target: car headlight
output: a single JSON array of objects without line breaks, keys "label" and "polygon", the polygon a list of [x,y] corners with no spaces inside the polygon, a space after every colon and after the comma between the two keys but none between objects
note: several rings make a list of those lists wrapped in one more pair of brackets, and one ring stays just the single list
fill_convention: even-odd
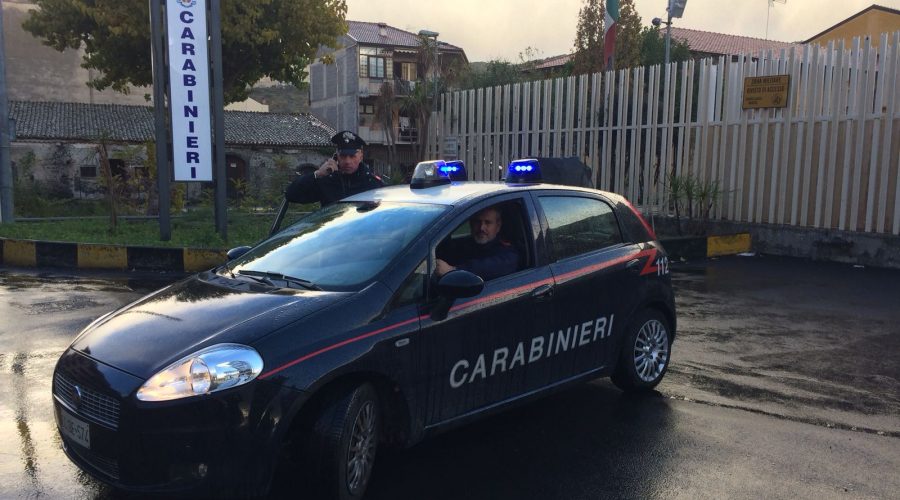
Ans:
[{"label": "car headlight", "polygon": [[152,376],[137,392],[137,398],[142,401],[164,401],[206,394],[242,385],[255,379],[263,369],[263,360],[253,348],[238,344],[219,344],[201,350],[174,363]]}]

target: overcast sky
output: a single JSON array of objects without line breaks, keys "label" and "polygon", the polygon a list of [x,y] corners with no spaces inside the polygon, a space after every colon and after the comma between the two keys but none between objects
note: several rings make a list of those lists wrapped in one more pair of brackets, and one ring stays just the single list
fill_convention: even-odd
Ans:
[{"label": "overcast sky", "polygon": [[[515,62],[522,51],[529,46],[537,49],[541,58],[570,52],[573,45],[577,16],[583,0],[348,0],[348,20],[382,22],[414,33],[423,28],[439,32],[441,40],[463,47],[470,61],[484,61],[500,58]],[[789,0],[785,3],[772,6],[769,22],[769,39],[782,41],[801,41],[809,38],[871,5],[873,0]],[[683,18],[672,21],[674,26],[746,36],[765,38],[768,0],[688,0]],[[667,0],[636,0],[635,4],[644,24],[648,26],[653,17],[664,17]],[[878,5],[900,9],[900,0],[877,0]]]}]

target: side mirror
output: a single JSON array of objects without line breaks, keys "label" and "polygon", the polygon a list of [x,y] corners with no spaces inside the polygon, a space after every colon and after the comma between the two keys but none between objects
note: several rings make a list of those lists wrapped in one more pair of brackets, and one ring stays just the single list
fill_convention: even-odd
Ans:
[{"label": "side mirror", "polygon": [[231,249],[227,251],[226,256],[229,261],[233,260],[243,255],[253,247],[247,246],[240,246]]},{"label": "side mirror", "polygon": [[447,273],[440,278],[437,285],[437,292],[439,296],[455,299],[471,297],[480,294],[484,287],[484,282],[482,278],[468,271],[457,269]]},{"label": "side mirror", "polygon": [[484,282],[482,278],[468,271],[462,270],[453,270],[441,277],[437,284],[436,289],[438,297],[431,310],[430,316],[433,321],[442,321],[446,318],[455,299],[470,297],[477,295],[484,289]]}]

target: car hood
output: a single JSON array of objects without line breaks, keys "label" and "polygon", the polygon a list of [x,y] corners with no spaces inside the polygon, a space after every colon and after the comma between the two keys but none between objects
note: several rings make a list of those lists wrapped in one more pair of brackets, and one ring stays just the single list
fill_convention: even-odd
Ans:
[{"label": "car hood", "polygon": [[348,296],[349,292],[289,291],[250,292],[211,284],[195,276],[158,291],[99,319],[87,327],[73,342],[71,348],[83,353],[98,361],[145,379],[181,358],[210,345],[229,342],[247,344],[305,316],[337,302]]}]

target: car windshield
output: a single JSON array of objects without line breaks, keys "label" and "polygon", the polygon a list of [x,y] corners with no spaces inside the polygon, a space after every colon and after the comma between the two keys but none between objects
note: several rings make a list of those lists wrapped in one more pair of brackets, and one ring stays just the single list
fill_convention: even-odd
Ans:
[{"label": "car windshield", "polygon": [[329,206],[308,215],[295,224],[266,240],[230,264],[231,271],[235,273],[246,271],[278,274],[307,281],[315,286],[325,288],[341,288],[358,286],[372,279],[404,248],[447,208],[439,205],[383,202],[345,202]]}]

